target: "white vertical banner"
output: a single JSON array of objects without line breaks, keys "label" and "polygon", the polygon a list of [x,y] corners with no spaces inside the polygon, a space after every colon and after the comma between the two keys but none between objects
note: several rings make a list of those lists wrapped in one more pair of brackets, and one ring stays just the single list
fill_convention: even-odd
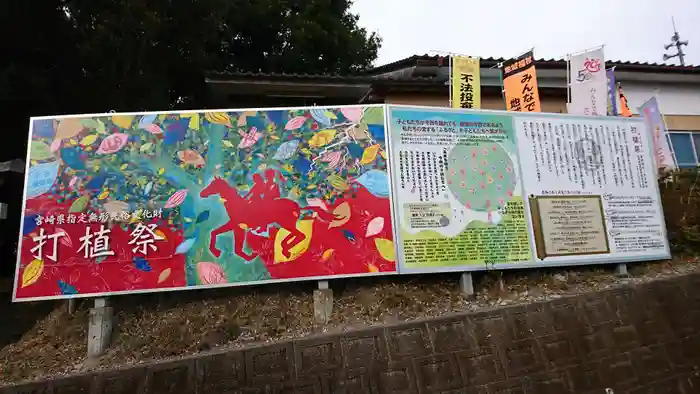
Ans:
[{"label": "white vertical banner", "polygon": [[604,52],[603,47],[583,52],[579,54],[569,56],[569,66],[570,102],[568,106],[568,113],[576,115],[584,115],[603,116],[607,114],[607,78],[605,68]]}]

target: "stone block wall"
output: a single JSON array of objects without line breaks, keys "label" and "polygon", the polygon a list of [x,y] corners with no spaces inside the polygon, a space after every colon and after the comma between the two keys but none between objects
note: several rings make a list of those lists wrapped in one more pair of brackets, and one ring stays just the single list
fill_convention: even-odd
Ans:
[{"label": "stone block wall", "polygon": [[616,394],[627,393],[635,394],[700,393],[700,273],[688,276],[539,303],[309,338],[128,368],[115,371],[91,373],[13,387],[0,388],[2,394],[330,394],[425,394],[429,393],[454,394],[603,394],[608,387]]}]

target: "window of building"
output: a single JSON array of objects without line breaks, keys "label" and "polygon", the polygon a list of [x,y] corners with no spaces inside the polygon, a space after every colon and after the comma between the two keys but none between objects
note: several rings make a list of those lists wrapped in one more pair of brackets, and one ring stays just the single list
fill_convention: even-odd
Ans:
[{"label": "window of building", "polygon": [[699,166],[700,162],[698,159],[700,156],[700,133],[695,133],[679,131],[671,131],[666,135],[669,141],[669,145],[676,164],[679,168],[693,168]]}]

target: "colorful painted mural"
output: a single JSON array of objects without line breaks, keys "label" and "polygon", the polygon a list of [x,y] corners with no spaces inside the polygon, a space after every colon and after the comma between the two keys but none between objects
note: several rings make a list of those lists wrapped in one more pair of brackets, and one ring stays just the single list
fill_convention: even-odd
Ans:
[{"label": "colorful painted mural", "polygon": [[153,291],[204,285],[229,285],[274,280],[342,275],[387,273],[396,271],[386,160],[384,106],[351,106],[327,108],[322,107],[224,112],[194,112],[151,114],[106,114],[97,116],[42,118],[32,120],[28,177],[25,193],[25,212],[15,294],[15,300],[59,298],[111,293]]}]

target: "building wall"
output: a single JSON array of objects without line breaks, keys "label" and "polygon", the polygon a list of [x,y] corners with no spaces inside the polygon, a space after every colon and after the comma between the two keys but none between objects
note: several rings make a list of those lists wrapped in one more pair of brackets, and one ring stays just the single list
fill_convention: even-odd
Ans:
[{"label": "building wall", "polygon": [[677,166],[684,168],[690,168],[700,166],[700,84],[691,81],[682,84],[672,83],[659,83],[632,81],[623,81],[623,88],[631,111],[638,116],[638,108],[647,100],[654,95],[656,96],[667,127],[671,150]]},{"label": "building wall", "polygon": [[653,95],[656,94],[658,98],[661,112],[666,115],[693,115],[700,116],[700,85],[688,83],[686,84],[658,84],[627,82],[623,82],[623,89],[628,101],[630,108],[633,113],[638,113],[638,107],[640,106]]},{"label": "building wall", "polygon": [[673,131],[700,131],[700,116],[696,115],[665,115],[664,117],[668,130]]},{"label": "building wall", "polygon": [[632,113],[639,114],[638,108],[653,95],[657,96],[660,108],[663,114],[669,134],[670,145],[676,164],[681,167],[688,168],[700,166],[700,84],[695,83],[675,84],[667,83],[663,84],[657,83],[635,82],[623,82],[623,87]]}]

